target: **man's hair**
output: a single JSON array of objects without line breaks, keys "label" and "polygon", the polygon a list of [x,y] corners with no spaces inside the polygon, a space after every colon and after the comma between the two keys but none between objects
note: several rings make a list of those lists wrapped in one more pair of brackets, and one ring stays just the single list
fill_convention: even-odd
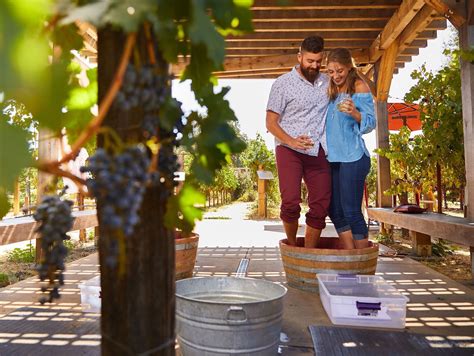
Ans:
[{"label": "man's hair", "polygon": [[300,52],[304,52],[319,53],[323,51],[324,49],[324,40],[321,36],[313,35],[315,36],[310,36],[304,39],[302,43],[300,48]]}]

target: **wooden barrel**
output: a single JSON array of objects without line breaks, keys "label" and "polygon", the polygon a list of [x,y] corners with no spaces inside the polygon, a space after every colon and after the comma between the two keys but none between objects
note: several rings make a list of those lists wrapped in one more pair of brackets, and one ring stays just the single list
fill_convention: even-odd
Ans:
[{"label": "wooden barrel", "polygon": [[376,270],[378,254],[379,249],[378,244],[369,242],[370,246],[368,248],[347,250],[339,248],[339,238],[320,238],[320,244],[321,248],[304,248],[304,238],[297,238],[297,246],[291,246],[287,244],[287,238],[279,242],[281,256],[285,272],[288,285],[299,289],[317,292],[318,288],[317,273],[366,274],[374,274]]},{"label": "wooden barrel", "polygon": [[175,264],[176,274],[176,280],[192,277],[196,259],[199,238],[198,234],[194,233],[186,237],[182,237],[180,232],[175,232],[176,250]]}]

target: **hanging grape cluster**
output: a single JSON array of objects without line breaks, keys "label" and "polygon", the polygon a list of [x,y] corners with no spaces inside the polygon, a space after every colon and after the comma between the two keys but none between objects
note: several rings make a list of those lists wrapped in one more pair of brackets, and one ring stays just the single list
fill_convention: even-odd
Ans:
[{"label": "hanging grape cluster", "polygon": [[160,199],[165,200],[169,197],[177,183],[174,181],[175,173],[179,168],[174,148],[179,146],[179,134],[183,134],[184,124],[181,117],[183,115],[180,109],[176,112],[173,112],[178,116],[170,121],[174,123],[171,128],[163,122],[170,120],[163,115],[170,114],[166,109],[166,105],[172,101],[169,88],[167,84],[171,78],[166,75],[160,75],[152,65],[144,65],[137,69],[134,65],[129,64],[125,73],[121,89],[116,98],[116,104],[123,110],[135,109],[138,108],[143,111],[142,131],[145,139],[156,137],[161,144],[158,160],[158,170],[151,175],[151,183],[164,185],[165,189],[161,189]]},{"label": "hanging grape cluster", "polygon": [[89,158],[88,166],[81,168],[81,172],[90,172],[93,176],[87,180],[86,184],[89,190],[97,200],[100,207],[99,211],[101,224],[111,230],[121,230],[126,236],[130,236],[133,232],[134,227],[139,221],[138,211],[141,205],[148,180],[148,168],[150,161],[146,149],[142,144],[125,148],[121,153],[115,155],[109,154],[105,149],[98,149],[93,156]]},{"label": "hanging grape cluster", "polygon": [[40,298],[40,303],[50,302],[60,297],[59,290],[59,286],[64,284],[64,277],[63,272],[65,268],[64,260],[67,254],[67,249],[62,242],[70,237],[66,233],[72,228],[74,220],[71,213],[72,201],[61,199],[58,195],[44,196],[33,217],[37,221],[41,223],[36,232],[40,233],[42,254],[40,263],[38,267],[39,277],[41,281],[48,279],[49,283],[47,287],[42,287],[42,292],[49,292],[48,297],[44,296]]}]

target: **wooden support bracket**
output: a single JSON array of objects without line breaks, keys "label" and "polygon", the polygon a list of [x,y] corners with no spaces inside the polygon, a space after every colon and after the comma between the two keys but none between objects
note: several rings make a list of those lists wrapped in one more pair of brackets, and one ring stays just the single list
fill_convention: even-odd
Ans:
[{"label": "wooden support bracket", "polygon": [[425,257],[431,256],[432,255],[432,251],[431,238],[429,235],[414,231],[410,230],[409,234],[411,238],[412,242],[412,249],[414,253],[418,256]]}]

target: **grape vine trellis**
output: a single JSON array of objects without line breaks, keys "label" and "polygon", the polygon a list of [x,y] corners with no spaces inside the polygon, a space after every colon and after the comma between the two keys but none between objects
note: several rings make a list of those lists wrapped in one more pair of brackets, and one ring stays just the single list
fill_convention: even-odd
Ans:
[{"label": "grape vine trellis", "polygon": [[[3,2],[0,7],[0,64],[3,72],[0,78],[0,90],[6,99],[13,99],[24,104],[41,126],[58,133],[65,127],[68,133],[76,137],[71,152],[58,161],[44,162],[33,162],[28,154],[26,133],[2,120],[0,120],[0,217],[8,211],[7,193],[23,168],[33,165],[46,172],[70,178],[80,185],[87,186],[98,201],[99,220],[117,243],[109,248],[110,263],[118,265],[118,272],[122,271],[126,258],[122,244],[138,221],[137,211],[142,200],[126,201],[132,194],[143,193],[145,185],[162,184],[160,199],[166,200],[166,223],[169,229],[176,228],[189,232],[202,212],[193,206],[204,199],[198,188],[198,182],[210,182],[217,170],[230,160],[230,154],[243,150],[244,144],[236,135],[229,122],[235,120],[235,116],[224,97],[228,89],[215,93],[213,71],[221,70],[224,57],[224,35],[240,33],[251,30],[250,0],[114,0],[86,1],[19,0]],[[73,85],[75,73],[71,68],[72,50],[80,50],[83,44],[76,25],[78,21],[91,23],[99,29],[113,28],[127,34],[122,56],[113,81],[99,105],[99,114],[91,120],[88,119],[98,83],[93,79],[88,88],[79,89]],[[182,78],[192,80],[191,86],[200,105],[207,109],[206,117],[193,112],[185,118],[178,102],[171,98],[167,73],[163,72],[167,63],[177,63],[179,56],[190,59]],[[112,107],[139,115],[143,119],[137,134],[124,141],[112,130],[103,127],[102,122]],[[62,164],[74,159],[80,148],[98,134],[104,148],[96,153],[86,170],[94,174],[87,182],[62,169]],[[194,154],[193,165],[185,186],[177,196],[172,195],[176,157],[172,149],[180,144]],[[132,188],[124,193],[124,199],[114,199],[105,191],[129,184]],[[61,259],[43,261],[52,275],[63,268]],[[138,48],[138,42],[145,40],[146,56]],[[59,203],[52,198],[46,198],[45,205],[49,202]],[[53,243],[63,245],[61,238]]]}]

